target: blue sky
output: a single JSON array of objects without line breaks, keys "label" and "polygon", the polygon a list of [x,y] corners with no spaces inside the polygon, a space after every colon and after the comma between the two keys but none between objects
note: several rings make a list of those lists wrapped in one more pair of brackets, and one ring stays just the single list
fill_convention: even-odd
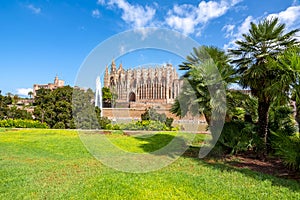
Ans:
[{"label": "blue sky", "polygon": [[[211,45],[226,49],[234,46],[234,41],[241,38],[241,34],[247,32],[251,21],[257,22],[265,17],[276,16],[280,18],[281,22],[286,23],[288,30],[300,27],[300,0],[274,0],[270,1],[252,0],[223,0],[199,1],[193,0],[159,1],[105,0],[71,0],[67,1],[51,0],[30,1],[0,0],[0,65],[1,69],[0,76],[0,89],[4,95],[8,92],[21,95],[28,93],[34,83],[48,83],[53,81],[56,75],[65,80],[66,84],[73,85],[80,67],[87,56],[98,44],[119,33],[136,28],[151,27],[165,28],[178,31],[192,38],[200,44]],[[125,68],[146,63],[164,63],[171,62],[174,66],[182,61],[175,56],[148,51],[143,52],[138,51],[117,60],[122,63]],[[99,66],[99,72],[104,69]]]}]

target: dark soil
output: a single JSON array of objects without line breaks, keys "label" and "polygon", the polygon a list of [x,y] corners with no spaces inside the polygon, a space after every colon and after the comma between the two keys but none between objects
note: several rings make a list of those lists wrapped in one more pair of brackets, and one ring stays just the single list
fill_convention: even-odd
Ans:
[{"label": "dark soil", "polygon": [[[222,158],[215,160],[215,158],[209,157],[207,157],[204,159],[206,163],[212,164],[223,163],[227,165],[231,166],[235,168],[247,168],[253,171],[257,171],[258,172],[272,175],[278,177],[288,179],[292,179],[297,181],[300,182],[300,171],[296,171],[288,168],[288,167],[284,165],[282,160],[278,158],[274,157],[268,157],[264,160],[258,159],[256,155],[255,154],[251,154],[251,152],[246,153],[232,156],[228,156],[228,155]],[[198,158],[199,148],[195,147],[191,147],[182,155],[186,157]]]},{"label": "dark soil", "polygon": [[233,156],[227,157],[225,158],[225,162],[232,166],[239,168],[246,168],[259,172],[272,175],[277,177],[296,180],[300,182],[300,172],[295,171],[288,168],[284,165],[281,159],[277,158],[268,158],[263,161],[258,159],[255,157],[251,155],[242,154],[240,155]]}]

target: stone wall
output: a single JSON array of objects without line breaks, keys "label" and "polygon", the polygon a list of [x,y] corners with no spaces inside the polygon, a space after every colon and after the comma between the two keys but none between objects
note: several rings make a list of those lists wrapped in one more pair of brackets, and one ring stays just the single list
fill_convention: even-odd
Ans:
[{"label": "stone wall", "polygon": [[[103,108],[103,116],[107,117],[112,120],[115,121],[125,121],[140,120],[141,118],[141,114],[143,114],[144,113],[146,109],[145,107],[140,107],[142,108]],[[180,118],[173,114],[169,112],[169,108],[167,107],[163,108],[155,109],[159,114],[165,113],[167,117],[171,117],[176,121],[178,121]],[[202,116],[200,116],[197,120],[201,122],[201,123],[205,123],[205,118]],[[190,119],[192,120],[196,120],[191,117]]]}]

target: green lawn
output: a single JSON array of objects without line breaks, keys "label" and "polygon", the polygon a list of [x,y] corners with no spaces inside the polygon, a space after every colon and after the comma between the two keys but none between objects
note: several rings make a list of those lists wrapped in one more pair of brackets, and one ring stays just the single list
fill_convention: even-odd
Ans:
[{"label": "green lawn", "polygon": [[[170,165],[157,171],[146,173],[128,173],[120,172],[105,166],[91,155],[85,148],[76,131],[50,130],[8,130],[0,129],[0,199],[273,199],[300,199],[300,184],[294,181],[281,179],[271,176],[250,171],[246,169],[236,169],[223,164],[209,164],[201,160],[190,157],[186,154]],[[127,151],[138,152],[150,152],[162,146],[173,138],[175,134],[163,132],[151,137],[147,136],[143,137],[124,136],[118,133],[107,136],[112,142]],[[200,143],[202,136],[198,136],[196,143]]]}]

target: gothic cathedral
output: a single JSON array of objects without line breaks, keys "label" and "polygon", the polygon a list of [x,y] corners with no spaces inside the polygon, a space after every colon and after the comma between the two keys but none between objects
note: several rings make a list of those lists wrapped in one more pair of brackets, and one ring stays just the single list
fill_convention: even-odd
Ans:
[{"label": "gothic cathedral", "polygon": [[169,105],[173,103],[175,99],[179,94],[181,82],[179,78],[175,68],[170,64],[165,65],[146,68],[141,68],[124,70],[122,64],[120,64],[118,70],[114,61],[112,61],[110,69],[106,66],[104,78],[104,87],[108,87],[117,96],[116,103],[116,107],[131,107],[129,108],[160,105]]}]

